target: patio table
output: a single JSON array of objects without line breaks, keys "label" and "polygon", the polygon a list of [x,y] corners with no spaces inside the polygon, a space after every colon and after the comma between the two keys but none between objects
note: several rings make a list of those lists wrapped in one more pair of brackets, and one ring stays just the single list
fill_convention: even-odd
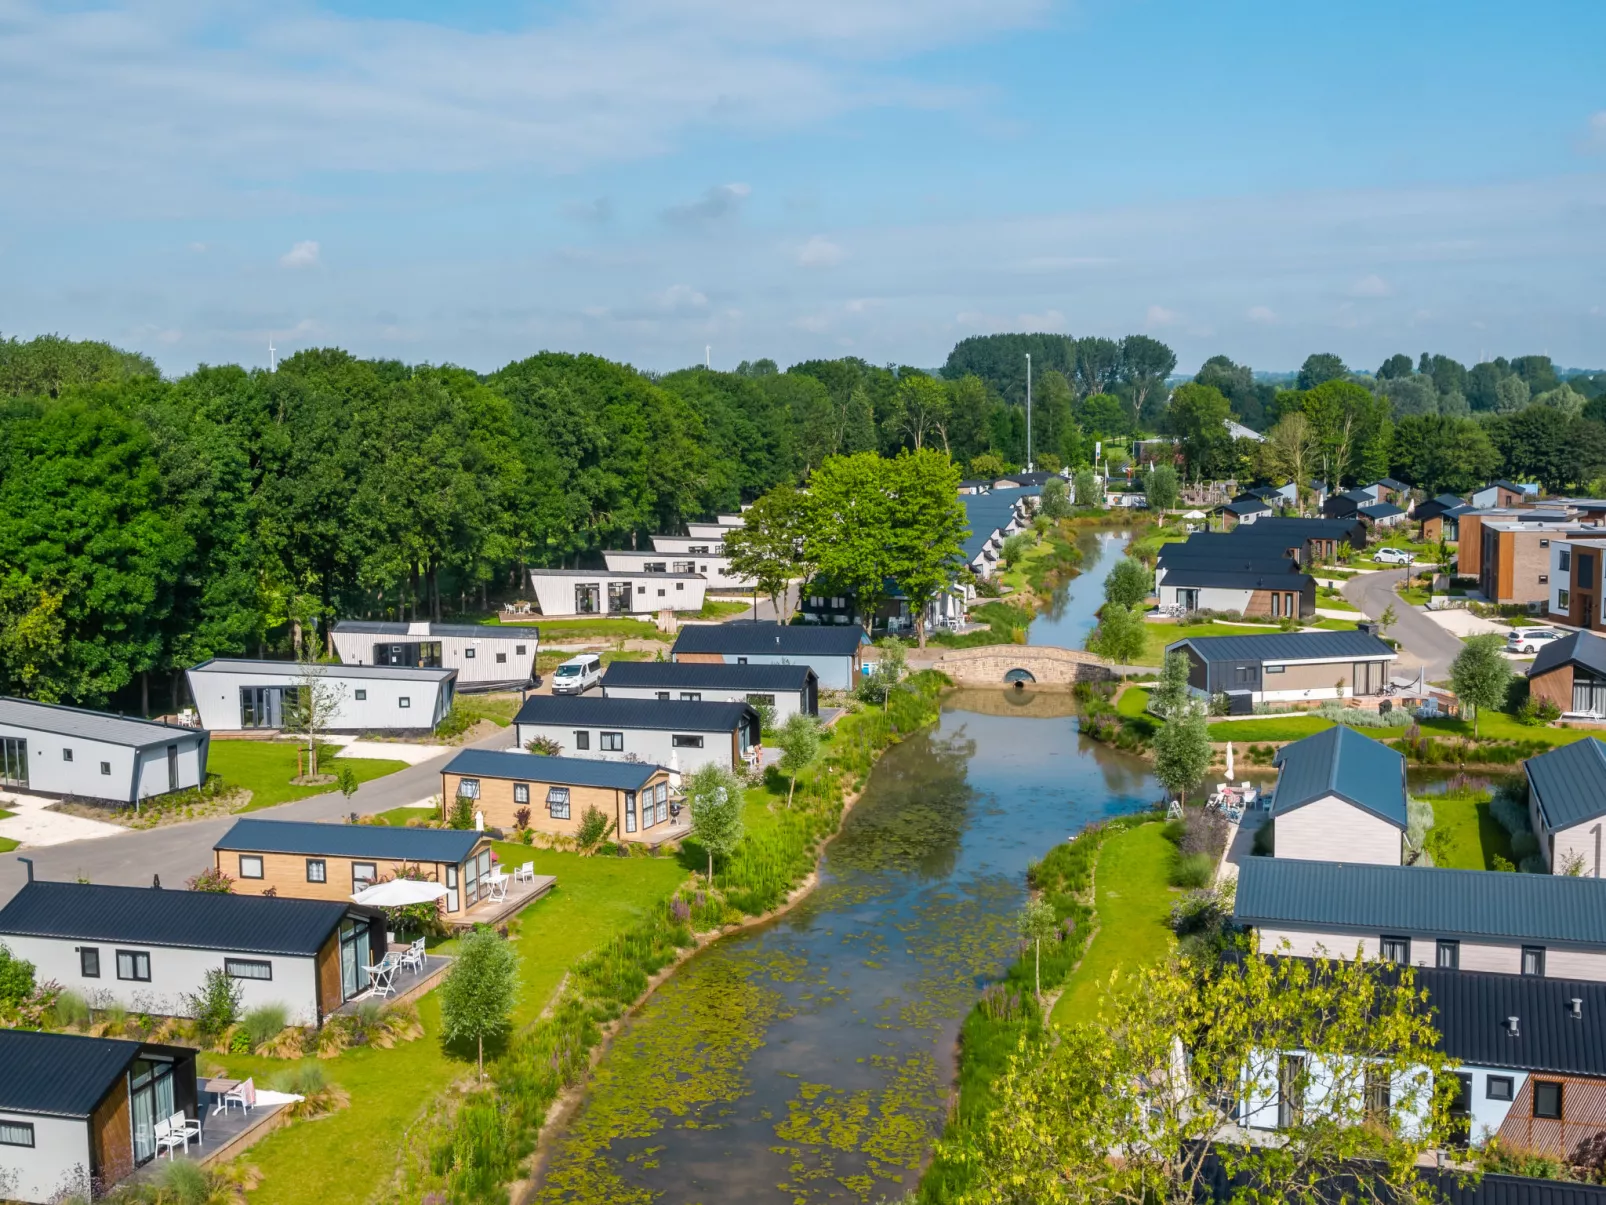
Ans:
[{"label": "patio table", "polygon": [[224,1097],[229,1092],[239,1087],[242,1082],[236,1079],[218,1077],[207,1080],[204,1085],[204,1090],[214,1097],[214,1105],[211,1112],[215,1115],[224,1111],[225,1107]]}]

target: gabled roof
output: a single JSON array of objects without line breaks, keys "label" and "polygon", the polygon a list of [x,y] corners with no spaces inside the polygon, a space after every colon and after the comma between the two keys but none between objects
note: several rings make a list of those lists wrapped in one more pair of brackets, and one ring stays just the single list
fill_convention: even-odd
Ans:
[{"label": "gabled roof", "polygon": [[129,1040],[0,1028],[0,1110],[63,1117],[89,1117],[144,1047],[141,1043]]},{"label": "gabled roof", "polygon": [[27,883],[0,911],[0,939],[11,935],[312,957],[347,915],[370,913],[349,903],[183,890],[39,881]]},{"label": "gabled roof", "polygon": [[1356,630],[1332,631],[1314,631],[1234,636],[1191,637],[1168,646],[1168,651],[1188,644],[1205,662],[1255,661],[1282,662],[1358,659],[1396,656],[1394,650],[1376,635]]},{"label": "gabled roof", "polygon": [[1581,630],[1542,646],[1526,675],[1530,679],[1555,669],[1564,664],[1571,663],[1584,667],[1602,675],[1606,675],[1606,638],[1592,631]]},{"label": "gabled roof", "polygon": [[744,722],[757,720],[757,712],[746,702],[731,702],[631,699],[576,696],[532,696],[526,699],[515,718],[517,724],[573,726],[583,728],[647,729],[702,733],[734,731]]},{"label": "gabled roof", "polygon": [[682,626],[670,654],[693,653],[718,653],[726,655],[820,655],[853,656],[863,642],[863,631],[855,625],[828,626],[784,625],[735,621],[721,624],[690,624]]},{"label": "gabled roof", "polygon": [[1233,918],[1242,924],[1271,929],[1280,927],[1375,936],[1380,934],[1572,946],[1606,946],[1606,880],[1554,875],[1253,857],[1241,862]]},{"label": "gabled roof", "polygon": [[1343,499],[1353,501],[1359,504],[1369,504],[1376,501],[1375,496],[1365,489],[1357,488],[1335,495],[1333,500]]},{"label": "gabled roof", "polygon": [[[314,667],[320,676],[332,682],[353,678],[407,680],[436,682],[456,678],[458,671],[454,668],[441,668],[332,664],[317,663]],[[305,670],[304,663],[290,660],[260,660],[225,658],[212,658],[188,669],[188,673],[219,672],[255,675],[278,678],[287,682],[298,682]]]},{"label": "gabled roof", "polygon": [[421,640],[444,636],[473,639],[498,640],[531,640],[539,638],[538,626],[508,625],[494,623],[482,624],[409,623],[388,621],[344,620],[335,623],[334,632],[394,636],[413,636]]},{"label": "gabled roof", "polygon": [[1557,747],[1526,762],[1524,766],[1532,791],[1536,796],[1543,821],[1550,830],[1567,828],[1606,814],[1606,744],[1594,736]]},{"label": "gabled roof", "polygon": [[490,750],[469,748],[459,753],[443,768],[442,773],[572,786],[627,790],[639,789],[664,769],[660,766],[638,762],[619,762],[596,759],[538,755],[514,750]]},{"label": "gabled roof", "polygon": [[1372,503],[1357,508],[1359,513],[1375,520],[1387,518],[1407,513],[1400,507],[1390,503]]},{"label": "gabled roof", "polygon": [[1257,498],[1250,498],[1236,500],[1225,505],[1223,511],[1237,515],[1257,514],[1268,511],[1271,509],[1266,503]]},{"label": "gabled roof", "polygon": [[407,862],[462,863],[484,836],[474,831],[283,821],[245,818],[238,820],[214,846],[214,850],[282,853],[295,855],[367,858]]},{"label": "gabled roof", "polygon": [[1273,760],[1280,771],[1273,799],[1272,811],[1274,818],[1329,796],[1337,796],[1403,830],[1408,826],[1404,757],[1401,753],[1362,735],[1347,725],[1341,724],[1281,748]]},{"label": "gabled roof", "polygon": [[1309,575],[1277,569],[1239,569],[1228,567],[1217,568],[1201,562],[1191,561],[1166,567],[1163,585],[1172,586],[1260,590],[1264,589],[1289,590],[1302,592],[1314,581]]},{"label": "gabled roof", "polygon": [[1431,499],[1426,500],[1417,504],[1414,511],[1416,518],[1423,520],[1441,516],[1454,509],[1465,505],[1459,497],[1449,494],[1441,494]]},{"label": "gabled roof", "polygon": [[9,697],[0,697],[0,724],[129,747],[142,748],[171,743],[180,738],[201,735],[196,729],[183,728],[96,711]]},{"label": "gabled roof", "polygon": [[[1421,968],[1414,973],[1417,987],[1426,991],[1443,1052],[1467,1066],[1481,1066],[1586,1077],[1606,1077],[1606,983],[1532,976]],[[1518,1018],[1515,1035],[1507,1026],[1510,1017]],[[1580,1002],[1580,1016],[1572,1016],[1572,1001]]]},{"label": "gabled roof", "polygon": [[1399,491],[1408,490],[1410,487],[1405,483],[1389,477],[1385,477],[1368,484],[1371,486],[1382,486],[1392,490]]},{"label": "gabled roof", "polygon": [[694,662],[652,662],[614,661],[603,673],[602,684],[605,691],[608,687],[675,689],[719,689],[756,691],[803,690],[814,673],[807,664],[746,664]]}]

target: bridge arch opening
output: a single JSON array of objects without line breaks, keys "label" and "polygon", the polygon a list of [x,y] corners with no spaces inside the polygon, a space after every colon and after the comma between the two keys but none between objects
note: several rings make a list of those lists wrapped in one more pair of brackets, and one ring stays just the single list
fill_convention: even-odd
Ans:
[{"label": "bridge arch opening", "polygon": [[1017,690],[1022,689],[1027,683],[1036,684],[1036,677],[1028,670],[1017,667],[1007,671],[1004,676],[1004,683],[1014,686]]}]

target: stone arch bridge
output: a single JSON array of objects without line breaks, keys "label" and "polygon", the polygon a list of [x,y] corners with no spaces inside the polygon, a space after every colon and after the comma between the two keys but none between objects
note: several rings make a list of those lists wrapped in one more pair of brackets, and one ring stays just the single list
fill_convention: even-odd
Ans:
[{"label": "stone arch bridge", "polygon": [[1117,675],[1112,663],[1090,652],[1059,647],[1003,644],[944,650],[932,666],[963,686],[992,686],[1018,683],[1043,687],[1069,688],[1079,682],[1107,680]]}]

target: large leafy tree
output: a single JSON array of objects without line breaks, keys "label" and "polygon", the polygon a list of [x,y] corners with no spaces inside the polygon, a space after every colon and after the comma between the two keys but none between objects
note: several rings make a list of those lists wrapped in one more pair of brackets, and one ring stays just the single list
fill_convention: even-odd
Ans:
[{"label": "large leafy tree", "polygon": [[1336,490],[1360,477],[1382,476],[1388,469],[1388,443],[1393,431],[1388,418],[1388,403],[1360,385],[1347,380],[1330,379],[1303,393],[1302,410],[1309,422],[1318,447],[1321,467],[1329,486]]},{"label": "large leafy tree", "polygon": [[872,452],[828,458],[810,478],[806,542],[807,554],[819,574],[835,588],[854,595],[868,631],[879,605],[887,597],[887,583],[898,565],[894,552],[893,501],[889,487],[888,462]]},{"label": "large leafy tree", "polygon": [[942,371],[944,377],[955,381],[971,375],[979,378],[1008,403],[1015,406],[1025,406],[1026,355],[1031,354],[1034,377],[1053,370],[1069,380],[1076,374],[1077,340],[1068,336],[1044,333],[1012,333],[968,337],[957,343],[950,353]]},{"label": "large leafy tree", "polygon": [[724,544],[732,572],[749,580],[770,599],[778,617],[784,622],[789,617],[783,613],[791,582],[800,578],[806,581],[812,575],[813,567],[809,560],[808,523],[808,498],[790,485],[781,485],[756,500],[745,513],[743,525],[725,535]]},{"label": "large leafy tree", "polygon": [[1500,455],[1482,425],[1468,418],[1456,418],[1439,415],[1422,415],[1402,418],[1395,428],[1393,446],[1393,475],[1419,487],[1431,496],[1446,492],[1462,495],[1491,479],[1500,469]]},{"label": "large leafy tree", "polygon": [[1473,708],[1473,736],[1478,736],[1478,723],[1482,710],[1499,708],[1505,696],[1513,672],[1504,655],[1504,640],[1496,633],[1484,633],[1468,639],[1451,666],[1451,682],[1459,701]]},{"label": "large leafy tree", "polygon": [[1211,386],[1190,383],[1179,386],[1173,393],[1168,418],[1171,431],[1179,438],[1188,474],[1196,480],[1214,476],[1227,469],[1232,447],[1232,437],[1226,426],[1232,412],[1228,400],[1220,391]]},{"label": "large leafy tree", "polygon": [[1086,337],[1076,340],[1076,378],[1080,395],[1086,397],[1113,392],[1121,373],[1121,346],[1116,340],[1102,337]]},{"label": "large leafy tree", "polygon": [[1166,344],[1145,335],[1129,335],[1121,341],[1119,376],[1129,395],[1135,421],[1142,419],[1145,406],[1151,396],[1162,389],[1165,380],[1176,367],[1176,355]]},{"label": "large leafy tree", "polygon": [[963,563],[962,543],[968,528],[965,510],[958,499],[959,470],[943,455],[927,448],[913,453],[905,452],[885,465],[886,489],[888,495],[890,574],[907,598],[921,648],[926,644],[925,612],[928,605],[950,586]]},{"label": "large leafy tree", "polygon": [[1302,391],[1310,390],[1329,381],[1341,379],[1348,375],[1348,370],[1341,357],[1330,353],[1317,353],[1307,357],[1300,370],[1297,380],[1297,388]]}]

